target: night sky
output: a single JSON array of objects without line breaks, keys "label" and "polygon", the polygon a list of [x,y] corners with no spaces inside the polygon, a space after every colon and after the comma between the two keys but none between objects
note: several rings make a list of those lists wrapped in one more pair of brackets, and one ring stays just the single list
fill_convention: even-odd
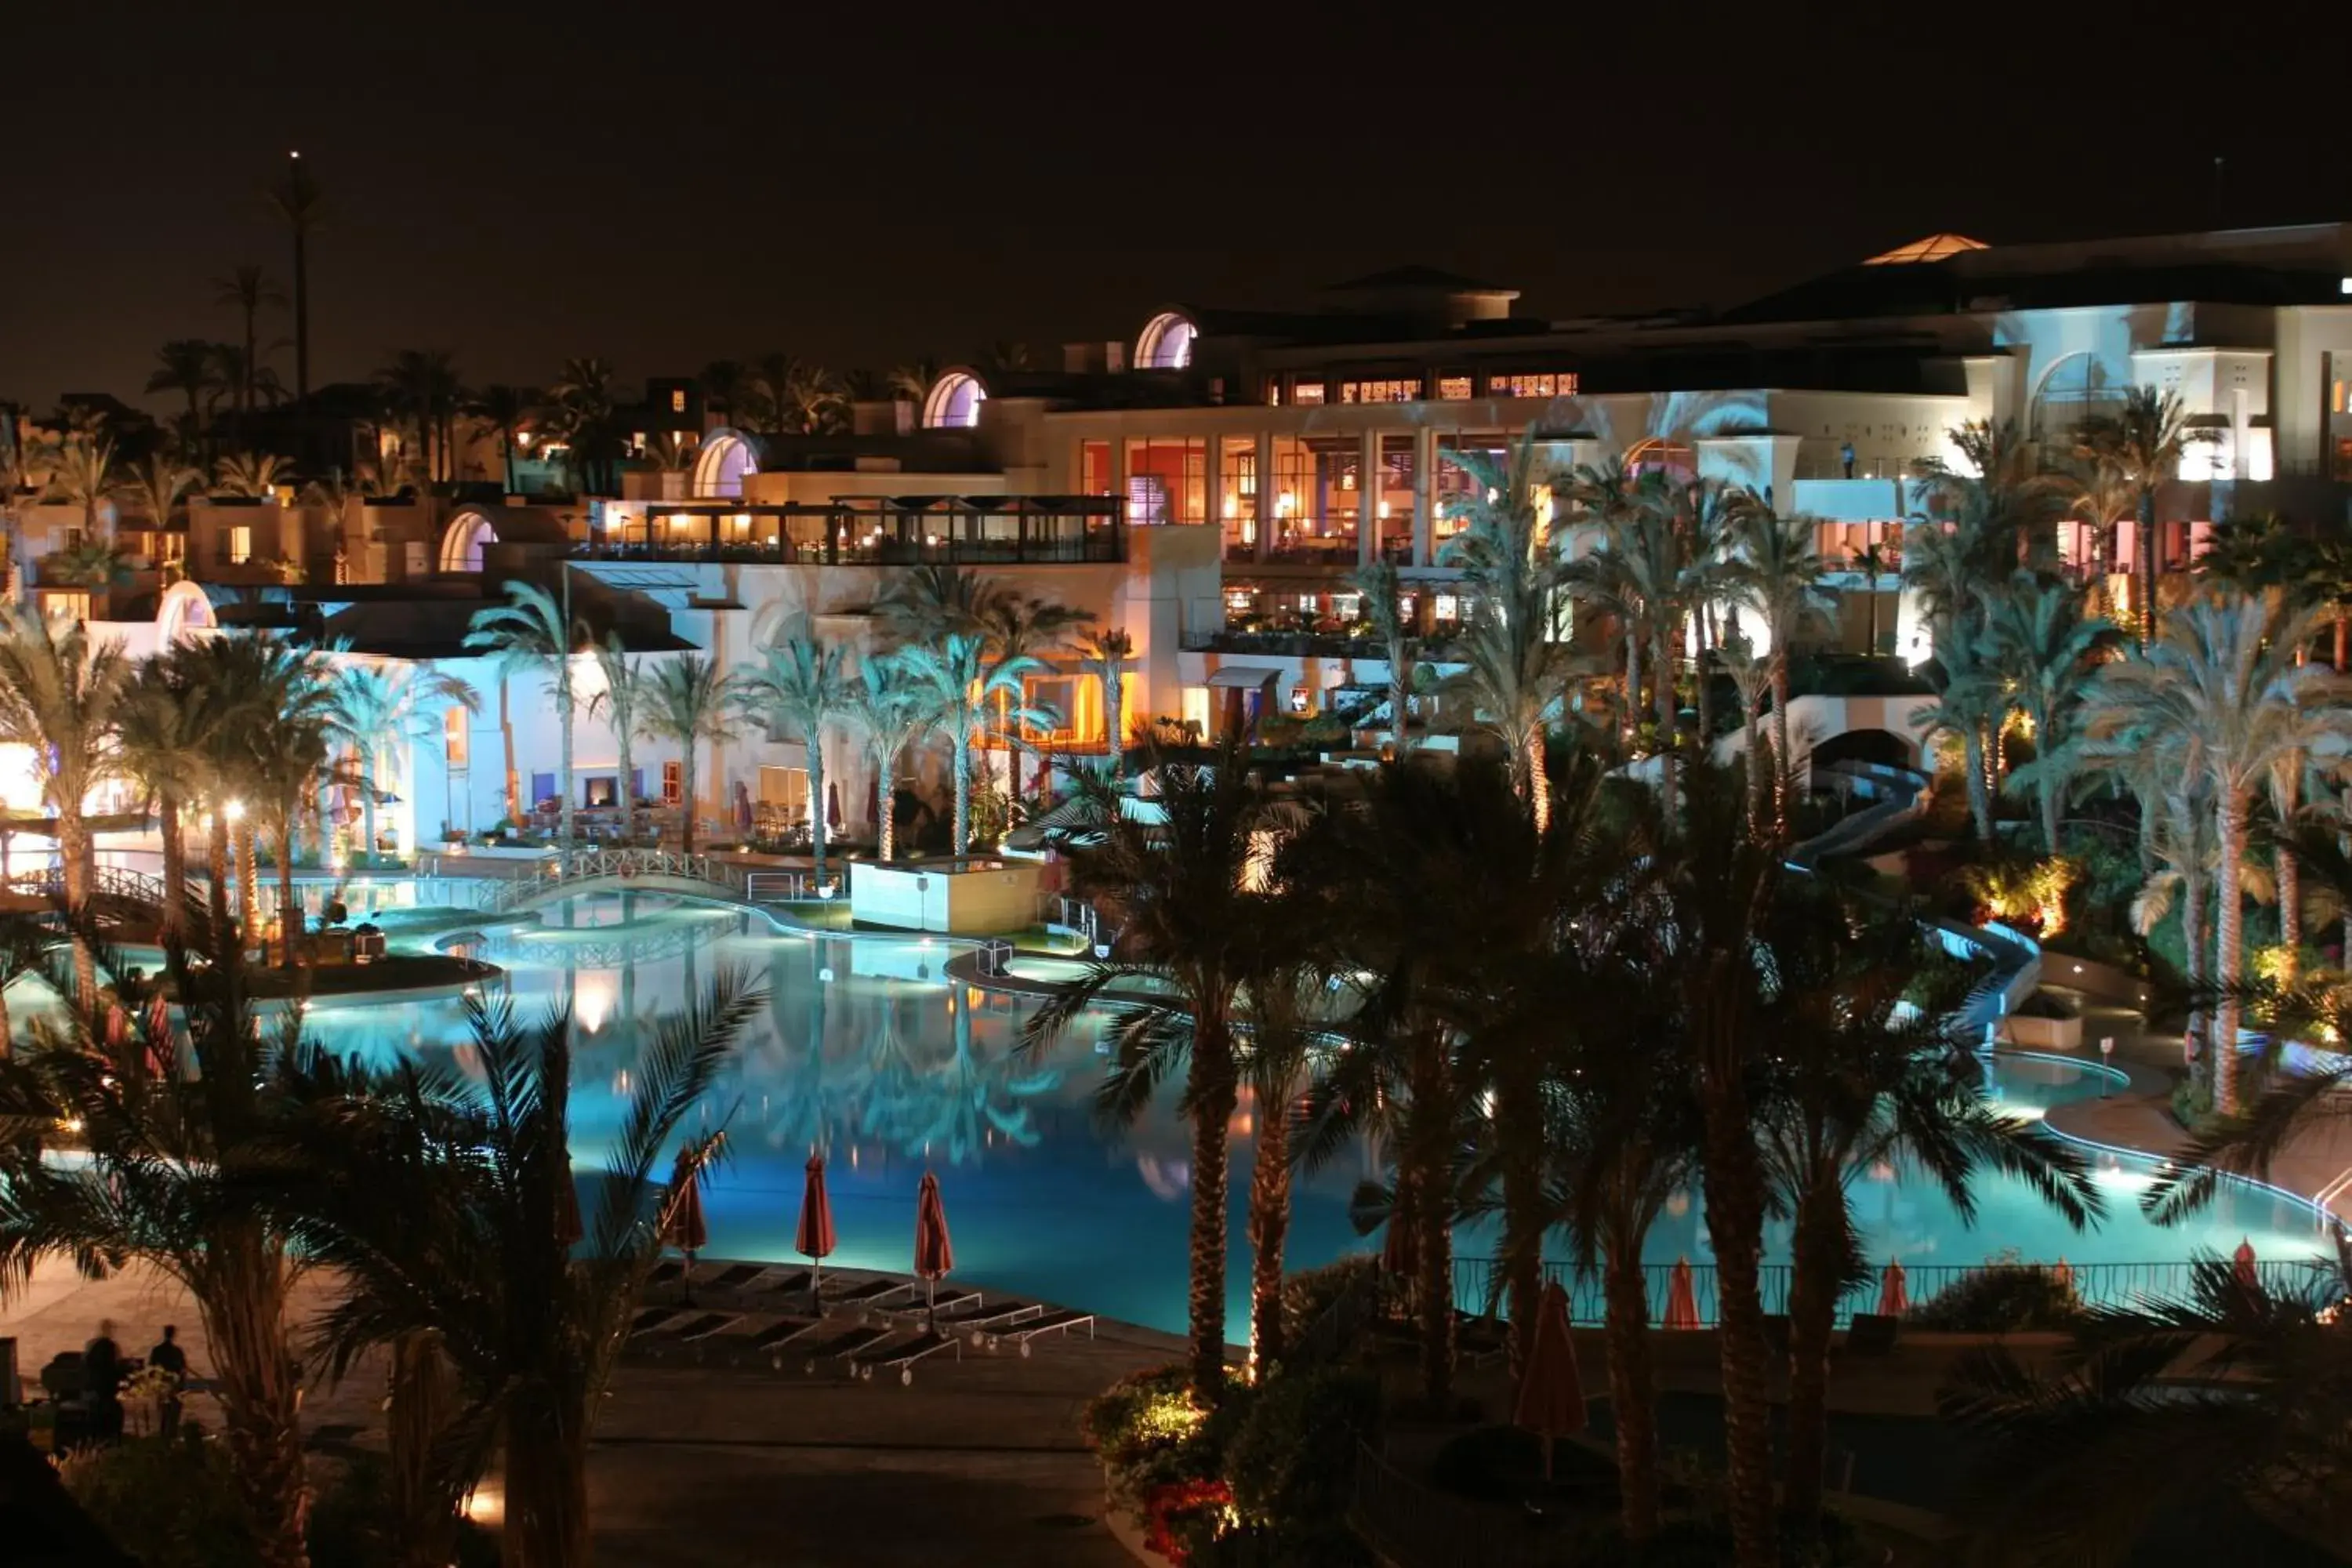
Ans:
[{"label": "night sky", "polygon": [[[1155,303],[1294,304],[1322,281],[1417,260],[1522,287],[1522,309],[1548,316],[1733,301],[1940,228],[2013,240],[2352,216],[2352,96],[2340,84],[2348,29],[2332,6],[2237,5],[2172,16],[2147,5],[1733,7],[1727,20],[1656,3],[1310,6],[769,5],[488,7],[231,4],[12,6],[4,44],[11,218],[0,237],[0,396],[45,408],[65,389],[140,394],[157,343],[236,333],[209,281],[248,259],[285,275],[285,242],[258,198],[289,148],[300,148],[332,204],[313,255],[314,383],[364,376],[398,347],[452,348],[467,380],[545,383],[569,354],[601,353],[630,379],[781,348],[837,367],[966,357],[986,343],[1128,338]],[[2210,161],[2228,160],[2218,209]]]}]

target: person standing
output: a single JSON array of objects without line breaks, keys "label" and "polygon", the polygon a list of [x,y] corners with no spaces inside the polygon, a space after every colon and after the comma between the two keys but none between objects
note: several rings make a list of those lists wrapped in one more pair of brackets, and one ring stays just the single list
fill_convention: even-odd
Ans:
[{"label": "person standing", "polygon": [[1855,477],[1856,456],[1854,447],[1850,439],[1842,444],[1840,455],[1843,466],[1844,478],[1850,479]]},{"label": "person standing", "polygon": [[83,1353],[83,1395],[89,1413],[92,1437],[103,1443],[119,1440],[124,1425],[119,1393],[123,1374],[122,1358],[111,1320],[100,1320],[96,1335],[86,1344]]},{"label": "person standing", "polygon": [[186,1382],[187,1363],[184,1351],[176,1343],[176,1326],[168,1324],[162,1330],[162,1340],[149,1352],[148,1363],[168,1375],[160,1402],[160,1435],[167,1443],[177,1436],[182,1412],[182,1389]]}]

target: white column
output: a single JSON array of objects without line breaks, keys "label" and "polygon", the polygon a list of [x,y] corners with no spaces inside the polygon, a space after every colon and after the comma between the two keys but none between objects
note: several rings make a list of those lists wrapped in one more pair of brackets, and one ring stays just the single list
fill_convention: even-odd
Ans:
[{"label": "white column", "polygon": [[1381,456],[1381,434],[1376,428],[1369,428],[1361,435],[1358,479],[1358,565],[1369,565],[1376,559],[1379,530],[1378,503]]},{"label": "white column", "polygon": [[1206,444],[1203,468],[1203,506],[1206,521],[1219,532],[1219,559],[1223,560],[1224,523],[1222,458],[1222,437],[1213,433],[1205,437]]},{"label": "white column", "polygon": [[1412,545],[1412,561],[1416,567],[1434,564],[1434,483],[1438,455],[1437,431],[1424,426],[1414,431]]},{"label": "white column", "polygon": [[1255,559],[1262,563],[1269,559],[1274,531],[1276,525],[1276,504],[1279,491],[1274,467],[1274,437],[1270,431],[1262,430],[1256,435],[1255,454]]}]

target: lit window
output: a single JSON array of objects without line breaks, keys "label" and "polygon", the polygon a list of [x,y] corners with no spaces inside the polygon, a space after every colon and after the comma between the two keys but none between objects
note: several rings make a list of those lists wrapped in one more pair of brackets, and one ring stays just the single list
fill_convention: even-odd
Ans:
[{"label": "lit window", "polygon": [[687,409],[687,395],[685,389],[673,389],[671,395],[671,409],[673,413],[684,413]]},{"label": "lit window", "polygon": [[229,530],[229,562],[235,565],[249,563],[252,555],[252,528],[248,525],[236,525]]},{"label": "lit window", "polygon": [[87,620],[90,616],[91,597],[87,590],[44,592],[39,595],[43,613],[48,619],[58,622]]},{"label": "lit window", "polygon": [[1309,710],[1310,696],[1307,687],[1302,684],[1296,684],[1289,690],[1289,709],[1295,714],[1305,714]]},{"label": "lit window", "polygon": [[1340,383],[1340,402],[1347,404],[1401,403],[1417,401],[1421,398],[1422,384],[1417,378],[1391,378]]},{"label": "lit window", "polygon": [[1320,381],[1300,381],[1293,387],[1293,402],[1297,405],[1322,405],[1325,401],[1325,384]]},{"label": "lit window", "polygon": [[1467,375],[1439,376],[1436,384],[1438,399],[1450,401],[1467,400],[1473,396],[1473,378]]},{"label": "lit window", "polygon": [[446,767],[452,773],[465,770],[468,765],[469,731],[467,725],[468,715],[465,708],[454,706],[446,711],[444,724]]},{"label": "lit window", "polygon": [[679,805],[683,797],[683,763],[678,761],[667,761],[662,763],[662,797],[665,805],[674,806]]},{"label": "lit window", "polygon": [[1319,595],[1313,594],[1303,594],[1298,595],[1297,604],[1301,611],[1312,614],[1319,609]]},{"label": "lit window", "polygon": [[1224,597],[1228,613],[1247,613],[1252,607],[1255,596],[1254,593],[1247,589],[1235,588],[1226,590]]},{"label": "lit window", "polygon": [[1458,619],[1458,600],[1456,595],[1445,594],[1434,595],[1433,612],[1435,619],[1442,622],[1450,622]]},{"label": "lit window", "polygon": [[1579,378],[1573,374],[1537,373],[1513,373],[1489,377],[1489,391],[1495,395],[1519,398],[1548,397],[1576,395]]}]

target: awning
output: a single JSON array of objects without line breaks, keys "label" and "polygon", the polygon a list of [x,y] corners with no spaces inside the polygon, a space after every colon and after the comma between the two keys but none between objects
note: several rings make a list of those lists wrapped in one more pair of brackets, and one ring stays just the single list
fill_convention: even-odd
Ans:
[{"label": "awning", "polygon": [[1238,668],[1227,667],[1219,668],[1209,676],[1206,685],[1213,689],[1262,689],[1272,685],[1283,673],[1279,668]]}]

